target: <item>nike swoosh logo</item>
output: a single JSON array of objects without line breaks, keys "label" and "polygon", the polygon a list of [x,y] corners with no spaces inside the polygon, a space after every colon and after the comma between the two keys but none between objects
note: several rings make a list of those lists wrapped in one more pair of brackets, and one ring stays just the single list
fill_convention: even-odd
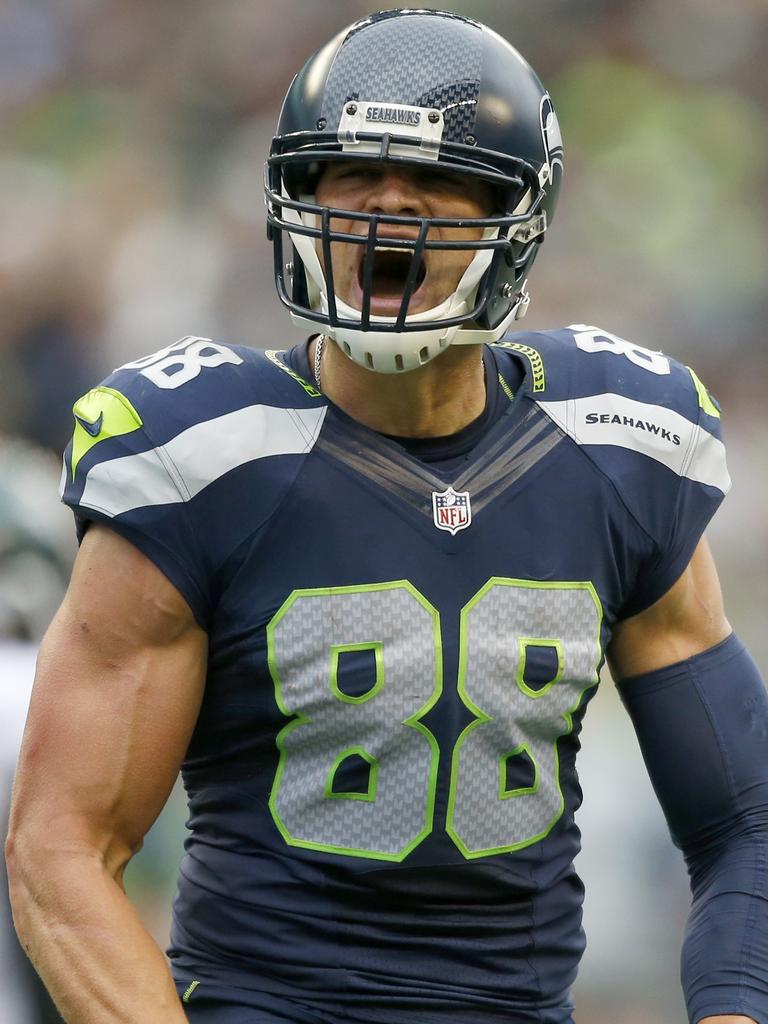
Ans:
[{"label": "nike swoosh logo", "polygon": [[84,419],[79,415],[75,415],[75,418],[81,427],[91,436],[95,438],[101,433],[103,422],[103,411],[95,421],[88,421]]}]

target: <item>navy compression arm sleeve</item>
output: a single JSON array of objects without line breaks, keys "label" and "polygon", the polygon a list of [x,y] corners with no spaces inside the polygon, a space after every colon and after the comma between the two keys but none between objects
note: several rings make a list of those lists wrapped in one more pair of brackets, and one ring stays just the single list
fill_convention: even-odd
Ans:
[{"label": "navy compression arm sleeve", "polygon": [[718,646],[678,664],[620,682],[619,690],[633,722],[653,786],[664,811],[674,841],[683,851],[689,871],[693,900],[682,953],[682,980],[691,1024],[713,1014],[743,1014],[762,1024],[768,1024],[768,695],[757,668],[740,641],[733,634]]}]

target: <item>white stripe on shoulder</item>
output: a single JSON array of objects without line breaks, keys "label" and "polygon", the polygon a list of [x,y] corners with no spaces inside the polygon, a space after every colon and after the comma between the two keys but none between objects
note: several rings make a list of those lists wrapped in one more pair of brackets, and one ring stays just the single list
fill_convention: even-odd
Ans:
[{"label": "white stripe on shoulder", "polygon": [[682,477],[717,488],[727,494],[731,484],[726,464],[724,444],[715,436],[675,411],[656,405],[643,403],[618,394],[606,393],[597,396],[550,402],[539,401],[540,408],[580,445],[613,445],[637,451],[664,465]]},{"label": "white stripe on shoulder", "polygon": [[271,456],[309,453],[317,440],[327,408],[290,409],[261,405],[253,405],[192,426],[164,445],[144,452],[96,464],[90,469],[79,504],[113,517],[136,508],[187,501],[226,473],[246,463]]}]

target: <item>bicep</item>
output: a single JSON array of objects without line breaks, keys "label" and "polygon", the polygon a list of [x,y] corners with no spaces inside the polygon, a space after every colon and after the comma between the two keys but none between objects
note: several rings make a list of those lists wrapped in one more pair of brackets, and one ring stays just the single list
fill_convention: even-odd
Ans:
[{"label": "bicep", "polygon": [[48,824],[63,841],[83,842],[96,847],[116,874],[136,848],[161,809],[174,782],[198,714],[205,679],[206,637],[178,592],[146,557],[111,530],[93,526],[84,539],[67,595],[42,645],[20,761],[14,803],[16,815],[38,835]]},{"label": "bicep", "polygon": [[702,538],[689,564],[679,579],[662,598],[649,608],[615,626],[607,657],[613,678],[618,680],[650,672],[687,659],[716,645],[730,633],[730,626],[725,616],[721,589],[714,561],[706,539]]}]

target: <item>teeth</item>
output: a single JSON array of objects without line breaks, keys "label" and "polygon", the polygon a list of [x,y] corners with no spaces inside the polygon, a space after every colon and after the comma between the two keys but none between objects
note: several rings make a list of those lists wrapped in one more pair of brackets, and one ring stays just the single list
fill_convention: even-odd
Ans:
[{"label": "teeth", "polygon": [[375,249],[377,253],[378,252],[389,252],[402,253],[407,254],[410,250],[406,248],[376,245]]}]

